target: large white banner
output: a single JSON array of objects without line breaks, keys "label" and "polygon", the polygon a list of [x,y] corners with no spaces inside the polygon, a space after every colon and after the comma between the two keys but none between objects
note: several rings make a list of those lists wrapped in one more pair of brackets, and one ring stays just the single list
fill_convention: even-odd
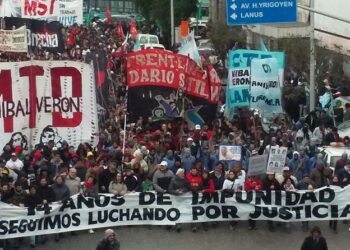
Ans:
[{"label": "large white banner", "polygon": [[37,19],[45,19],[56,20],[67,26],[73,25],[74,23],[81,24],[83,23],[83,0],[23,0],[21,9],[22,13],[22,17],[26,18]]},{"label": "large white banner", "polygon": [[237,192],[233,194],[218,192],[210,194],[194,194],[188,193],[181,196],[173,196],[168,194],[149,192],[129,194],[123,197],[114,197],[110,195],[103,195],[96,198],[75,196],[64,202],[55,203],[31,209],[0,203],[1,214],[0,221],[0,239],[4,239],[35,235],[48,234],[96,228],[130,225],[174,225],[178,223],[186,223],[241,220],[253,219],[258,220],[267,220],[287,222],[300,221],[335,220],[343,220],[350,219],[350,186],[344,188],[324,188],[313,191],[286,192],[282,191],[254,192]]},{"label": "large white banner", "polygon": [[96,143],[96,135],[98,129],[94,74],[92,66],[88,64],[69,61],[28,61],[22,62],[0,63],[0,77],[1,81],[0,88],[0,149],[8,142],[14,147],[19,146],[26,150],[32,148],[36,145],[45,145],[52,139],[58,148],[64,140],[75,146],[82,142]]},{"label": "large white banner", "polygon": [[27,37],[27,31],[25,26],[23,26],[19,28],[14,30],[0,30],[0,51],[11,52],[27,52],[28,50]]}]

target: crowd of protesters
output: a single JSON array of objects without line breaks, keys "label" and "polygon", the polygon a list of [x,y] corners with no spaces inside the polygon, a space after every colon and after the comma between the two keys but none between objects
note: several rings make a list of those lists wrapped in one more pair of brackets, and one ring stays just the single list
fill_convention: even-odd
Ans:
[{"label": "crowd of protesters", "polygon": [[[240,112],[230,121],[222,117],[208,123],[191,127],[184,120],[178,120],[160,123],[153,122],[151,117],[147,119],[141,118],[135,123],[130,123],[124,128],[125,111],[122,105],[126,94],[122,74],[116,74],[110,78],[119,83],[115,89],[115,101],[109,106],[100,123],[99,140],[97,146],[82,142],[79,146],[75,147],[63,140],[59,146],[52,140],[39,144],[32,151],[21,145],[8,144],[4,147],[0,157],[0,165],[1,201],[12,205],[36,208],[40,205],[57,201],[63,201],[76,194],[95,197],[100,193],[111,193],[117,196],[123,196],[133,192],[152,191],[182,196],[186,192],[198,192],[209,193],[217,191],[230,192],[259,190],[284,190],[288,191],[303,190],[312,190],[328,185],[345,186],[350,183],[350,163],[346,154],[337,163],[334,170],[326,165],[321,154],[316,150],[320,146],[341,142],[344,146],[350,146],[349,137],[340,138],[327,111],[315,112],[310,120],[302,119],[290,126],[283,120],[278,121],[278,127],[265,132],[261,125],[259,116],[245,112]],[[27,60],[31,58],[43,60],[64,59],[87,61],[90,53],[99,50],[99,55],[103,55],[111,73],[123,71],[120,52],[123,40],[116,33],[113,26],[94,24],[90,27],[78,26],[63,29],[67,48],[63,54],[48,54],[44,51],[36,51],[29,55],[1,54],[0,61]],[[270,146],[282,146],[288,148],[287,158],[282,175],[270,172],[263,176],[247,176],[250,156],[269,152]],[[242,161],[219,161],[219,144],[242,145]],[[191,229],[194,233],[201,228],[208,231],[209,223],[191,224]],[[45,243],[47,236],[30,238],[33,248],[38,242]],[[258,226],[255,220],[248,220],[248,230],[253,230]],[[268,229],[273,232],[278,225],[268,220]],[[231,221],[228,226],[233,230],[238,226],[236,221]],[[337,222],[333,220],[330,224],[332,230],[337,231]],[[304,222],[300,225],[304,231],[308,230],[308,223]],[[289,223],[283,223],[283,229],[290,231]],[[174,228],[179,233],[182,229],[181,224]],[[59,242],[61,235],[55,235],[55,240]]]}]

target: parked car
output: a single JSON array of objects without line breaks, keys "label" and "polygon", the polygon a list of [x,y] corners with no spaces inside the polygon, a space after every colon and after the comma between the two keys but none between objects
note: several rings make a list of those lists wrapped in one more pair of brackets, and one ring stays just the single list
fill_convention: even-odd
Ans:
[{"label": "parked car", "polygon": [[323,156],[323,159],[327,166],[329,166],[333,168],[335,168],[336,163],[341,157],[343,153],[347,153],[350,157],[350,148],[344,147],[326,146],[319,148],[320,152]]},{"label": "parked car", "polygon": [[346,121],[342,123],[337,126],[338,130],[338,133],[341,138],[344,138],[346,136],[350,136],[350,120],[349,120],[347,121]]},{"label": "parked car", "polygon": [[151,43],[147,43],[141,46],[144,46],[144,49],[156,49],[165,50],[165,49],[164,45],[160,44]]},{"label": "parked car", "polygon": [[156,35],[148,34],[138,34],[137,40],[138,39],[140,43],[140,45],[151,44],[159,44],[159,40],[157,36]]}]

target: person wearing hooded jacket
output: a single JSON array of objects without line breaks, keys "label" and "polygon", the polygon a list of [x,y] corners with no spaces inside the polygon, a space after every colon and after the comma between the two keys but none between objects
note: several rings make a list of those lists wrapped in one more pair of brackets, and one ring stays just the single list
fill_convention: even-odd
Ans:
[{"label": "person wearing hooded jacket", "polygon": [[113,229],[107,229],[105,232],[105,236],[98,244],[96,248],[96,250],[119,250],[120,248],[120,242],[116,239],[116,235]]},{"label": "person wearing hooded jacket", "polygon": [[[190,190],[189,184],[186,178],[185,177],[185,170],[181,168],[179,168],[176,173],[176,176],[170,181],[169,188],[169,193],[175,195],[180,195],[184,194]],[[176,231],[179,232],[182,230],[182,225],[177,223],[175,226]]]}]

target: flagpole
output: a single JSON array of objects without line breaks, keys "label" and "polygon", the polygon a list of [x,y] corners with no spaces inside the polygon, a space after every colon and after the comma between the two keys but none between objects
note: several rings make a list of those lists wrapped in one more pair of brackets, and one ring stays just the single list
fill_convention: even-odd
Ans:
[{"label": "flagpole", "polygon": [[170,10],[171,14],[170,12],[171,16],[171,46],[175,45],[174,44],[174,34],[175,36],[174,31],[174,1],[172,0],[170,0]]}]

